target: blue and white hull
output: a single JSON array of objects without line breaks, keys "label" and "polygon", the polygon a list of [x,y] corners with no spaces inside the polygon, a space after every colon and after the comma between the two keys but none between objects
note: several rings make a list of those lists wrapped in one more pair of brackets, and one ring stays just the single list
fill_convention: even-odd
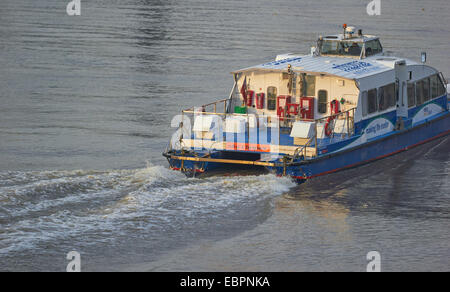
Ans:
[{"label": "blue and white hull", "polygon": [[[383,115],[373,119],[369,122],[362,122],[355,125],[359,135],[355,135],[338,143],[328,143],[324,146],[318,146],[320,156],[312,159],[286,162],[282,159],[278,159],[265,163],[259,162],[259,154],[249,151],[208,151],[184,152],[178,151],[166,156],[172,169],[181,171],[190,176],[198,176],[220,170],[230,173],[238,168],[254,169],[263,167],[280,176],[289,176],[301,183],[313,178],[337,172],[356,167],[403,152],[437,139],[450,135],[450,113],[446,107],[447,95],[432,102],[411,110],[411,119],[404,119],[404,127],[401,131],[394,129],[398,118],[395,111]],[[244,165],[237,162],[244,160],[255,161],[253,165],[249,162]],[[185,160],[180,159],[182,156]]]},{"label": "blue and white hull", "polygon": [[446,112],[440,116],[430,121],[428,121],[416,127],[396,132],[371,142],[367,142],[354,147],[328,154],[315,159],[296,163],[290,166],[284,167],[276,167],[270,168],[279,175],[287,175],[292,177],[300,182],[317,177],[356,167],[381,159],[394,155],[437,139],[450,135],[450,113]]}]

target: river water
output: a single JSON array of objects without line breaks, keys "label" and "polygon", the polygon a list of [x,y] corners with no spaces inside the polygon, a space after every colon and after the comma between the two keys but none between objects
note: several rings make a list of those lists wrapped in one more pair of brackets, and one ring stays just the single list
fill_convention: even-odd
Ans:
[{"label": "river water", "polygon": [[282,0],[278,1],[132,0],[82,0],[82,15],[74,18],[66,15],[67,0],[3,0],[0,6],[0,185],[0,271],[64,271],[68,262],[65,255],[72,250],[81,253],[82,271],[366,271],[368,251],[380,251],[384,271],[450,271],[450,139],[442,139],[398,156],[297,186],[288,179],[271,175],[223,176],[195,179],[170,171],[161,155],[173,131],[169,122],[180,110],[227,97],[233,83],[229,72],[273,59],[277,53],[308,52],[319,34],[337,33],[344,22],[360,27],[367,33],[380,35],[386,50],[417,61],[422,51],[428,51],[428,63],[450,76],[449,42],[450,30],[448,0],[421,1],[417,0],[382,1],[381,15],[369,17],[366,13],[367,0],[320,1]]}]

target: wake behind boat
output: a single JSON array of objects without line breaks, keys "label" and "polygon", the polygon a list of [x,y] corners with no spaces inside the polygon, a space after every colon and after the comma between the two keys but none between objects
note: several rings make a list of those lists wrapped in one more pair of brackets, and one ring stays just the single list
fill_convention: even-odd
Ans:
[{"label": "wake behind boat", "polygon": [[164,156],[168,159],[171,169],[179,170],[188,174],[204,173],[230,165],[245,165],[251,168],[263,167],[281,176],[294,177],[298,182],[357,166],[387,157],[450,134],[450,118],[447,82],[441,72],[425,64],[427,55],[422,54],[422,63],[385,55],[380,40],[377,36],[366,35],[360,30],[345,25],[343,34],[320,37],[309,55],[287,54],[277,56],[275,61],[232,72],[235,82],[229,98],[198,107],[185,110],[173,120],[172,124],[178,127]]}]

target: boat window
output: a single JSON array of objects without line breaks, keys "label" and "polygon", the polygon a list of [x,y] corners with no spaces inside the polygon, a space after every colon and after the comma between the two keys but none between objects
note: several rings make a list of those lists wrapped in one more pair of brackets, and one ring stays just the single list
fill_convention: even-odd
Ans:
[{"label": "boat window", "polygon": [[397,104],[398,99],[399,101],[399,89],[398,91],[399,86],[394,83],[390,84],[385,87],[388,99],[389,104],[388,102],[389,107],[395,107]]},{"label": "boat window", "polygon": [[306,78],[306,96],[311,97],[315,96],[315,90],[316,76],[311,75],[307,75]]},{"label": "boat window", "polygon": [[268,110],[274,110],[276,109],[277,97],[277,88],[275,87],[268,87],[267,90],[267,106]]},{"label": "boat window", "polygon": [[367,57],[381,53],[382,53],[383,50],[381,44],[379,40],[374,40],[372,41],[366,42],[365,47],[366,45],[366,57]]},{"label": "boat window", "polygon": [[362,113],[364,117],[367,116],[368,112],[368,93],[369,92],[365,91],[363,93],[362,91],[361,101]]},{"label": "boat window", "polygon": [[416,102],[415,89],[415,84],[413,83],[408,83],[407,91],[408,95],[408,105],[410,108],[415,106]]},{"label": "boat window", "polygon": [[430,80],[431,79],[427,78],[423,80],[423,86],[422,88],[423,92],[424,102],[426,102],[430,100],[431,99],[430,94]]},{"label": "boat window", "polygon": [[439,80],[438,75],[433,75],[435,76],[430,77],[431,95],[431,98],[435,98],[439,96]]},{"label": "boat window", "polygon": [[416,82],[416,105],[422,105],[424,103],[423,88],[423,80]]},{"label": "boat window", "polygon": [[378,90],[379,102],[379,111],[383,111],[396,105],[396,92],[396,88],[395,83],[393,83],[386,86],[382,87]]},{"label": "boat window", "polygon": [[318,112],[322,114],[323,114],[327,113],[328,103],[328,94],[326,90],[320,90],[318,93],[319,98],[318,99]]},{"label": "boat window", "polygon": [[300,82],[301,80],[301,96],[306,97],[314,97],[316,92],[315,90],[316,76],[312,75],[306,75],[304,72],[303,74],[302,72]]},{"label": "boat window", "polygon": [[440,75],[435,75],[430,78],[431,94],[431,98],[436,98],[446,94],[446,87],[439,76]]},{"label": "boat window", "polygon": [[361,54],[363,44],[362,43],[352,42],[354,43],[346,42],[342,42],[341,45],[342,46],[344,51],[344,55],[356,56],[360,56]]},{"label": "boat window", "polygon": [[322,43],[321,55],[330,55],[353,56],[360,56],[362,51],[363,46],[362,42],[340,41],[335,41],[327,40]]},{"label": "boat window", "polygon": [[445,84],[442,79],[438,76],[439,81],[438,90],[438,96],[442,96],[446,94],[447,93],[447,89]]},{"label": "boat window", "polygon": [[321,53],[324,55],[338,55],[340,54],[339,50],[340,44],[340,42],[336,41],[324,41],[322,45],[322,48]]},{"label": "boat window", "polygon": [[377,89],[373,89],[368,91],[368,113],[370,114],[378,111],[377,94]]}]

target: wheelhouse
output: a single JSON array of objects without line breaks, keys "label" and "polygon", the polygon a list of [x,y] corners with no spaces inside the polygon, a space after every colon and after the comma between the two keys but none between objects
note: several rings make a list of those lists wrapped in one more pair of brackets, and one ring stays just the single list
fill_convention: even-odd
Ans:
[{"label": "wheelhouse", "polygon": [[337,36],[328,36],[324,38],[320,38],[318,42],[318,53],[323,56],[346,57],[353,57],[362,59],[383,53],[383,48],[379,39],[379,38],[372,36],[361,36],[357,38],[350,38],[346,39],[342,37],[342,34]]}]

